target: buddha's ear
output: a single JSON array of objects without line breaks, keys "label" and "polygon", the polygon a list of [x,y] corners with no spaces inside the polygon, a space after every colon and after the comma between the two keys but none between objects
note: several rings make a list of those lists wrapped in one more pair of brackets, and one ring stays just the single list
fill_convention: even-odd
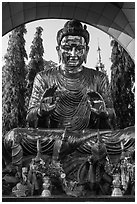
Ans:
[{"label": "buddha's ear", "polygon": [[84,59],[85,65],[87,61],[87,57],[89,50],[89,46],[86,46],[85,52],[84,55]]},{"label": "buddha's ear", "polygon": [[59,64],[61,61],[61,53],[60,46],[56,46],[56,49],[58,54]]}]

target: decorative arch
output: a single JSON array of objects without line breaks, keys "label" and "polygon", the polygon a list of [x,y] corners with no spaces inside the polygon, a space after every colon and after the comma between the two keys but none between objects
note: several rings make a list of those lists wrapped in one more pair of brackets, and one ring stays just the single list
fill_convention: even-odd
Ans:
[{"label": "decorative arch", "polygon": [[134,61],[135,55],[135,2],[2,2],[2,35],[4,35],[16,27],[22,24],[42,19],[70,19],[74,18],[97,28],[105,32],[113,37],[129,54]]}]

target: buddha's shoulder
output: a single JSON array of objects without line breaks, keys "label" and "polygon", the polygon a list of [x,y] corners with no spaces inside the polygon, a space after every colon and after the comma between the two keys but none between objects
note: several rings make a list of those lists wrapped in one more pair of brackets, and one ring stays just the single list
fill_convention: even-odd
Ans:
[{"label": "buddha's shoulder", "polygon": [[45,76],[54,75],[56,74],[58,70],[58,66],[54,66],[56,65],[52,66],[46,66],[45,65],[44,70],[40,71],[37,75],[41,77],[42,79],[44,77],[45,79]]},{"label": "buddha's shoulder", "polygon": [[92,68],[84,67],[86,73],[93,76],[97,76],[106,75],[104,73],[96,70]]}]

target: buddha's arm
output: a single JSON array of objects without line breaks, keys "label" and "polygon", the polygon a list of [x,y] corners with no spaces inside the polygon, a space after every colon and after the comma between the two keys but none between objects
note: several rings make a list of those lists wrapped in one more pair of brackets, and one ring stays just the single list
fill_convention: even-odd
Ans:
[{"label": "buddha's arm", "polygon": [[105,102],[106,90],[108,89],[108,85],[106,75],[104,73],[100,73],[100,74],[96,76],[97,87],[97,91],[103,98]]},{"label": "buddha's arm", "polygon": [[38,111],[39,113],[42,97],[44,92],[48,87],[46,82],[40,74],[37,74],[34,80],[33,88],[32,93],[30,100],[29,105],[27,116],[27,118],[26,118],[29,123],[30,124],[32,125],[30,126],[36,127],[37,125],[38,120],[40,116],[39,117]]},{"label": "buddha's arm", "polygon": [[111,119],[115,120],[116,118],[116,116],[115,111],[113,107],[108,107],[106,103],[107,99],[106,97],[107,97],[106,91],[109,89],[108,86],[109,85],[106,77],[102,72],[102,74],[98,76],[98,81],[97,79],[98,83],[98,91],[101,95],[103,98],[106,105],[106,109],[108,117],[108,120],[111,121]]}]

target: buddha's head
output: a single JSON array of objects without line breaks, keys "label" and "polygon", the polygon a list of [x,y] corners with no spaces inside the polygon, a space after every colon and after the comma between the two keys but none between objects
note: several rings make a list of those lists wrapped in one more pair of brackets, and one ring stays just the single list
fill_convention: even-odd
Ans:
[{"label": "buddha's head", "polygon": [[86,63],[87,56],[89,48],[88,46],[89,40],[89,34],[87,30],[85,29],[87,28],[86,25],[82,26],[82,24],[77,20],[71,20],[67,22],[66,22],[64,26],[61,30],[58,31],[57,36],[57,44],[58,42],[57,50],[59,58],[59,63],[60,61],[64,68],[64,69],[70,72],[77,72],[83,63],[84,62]]}]

